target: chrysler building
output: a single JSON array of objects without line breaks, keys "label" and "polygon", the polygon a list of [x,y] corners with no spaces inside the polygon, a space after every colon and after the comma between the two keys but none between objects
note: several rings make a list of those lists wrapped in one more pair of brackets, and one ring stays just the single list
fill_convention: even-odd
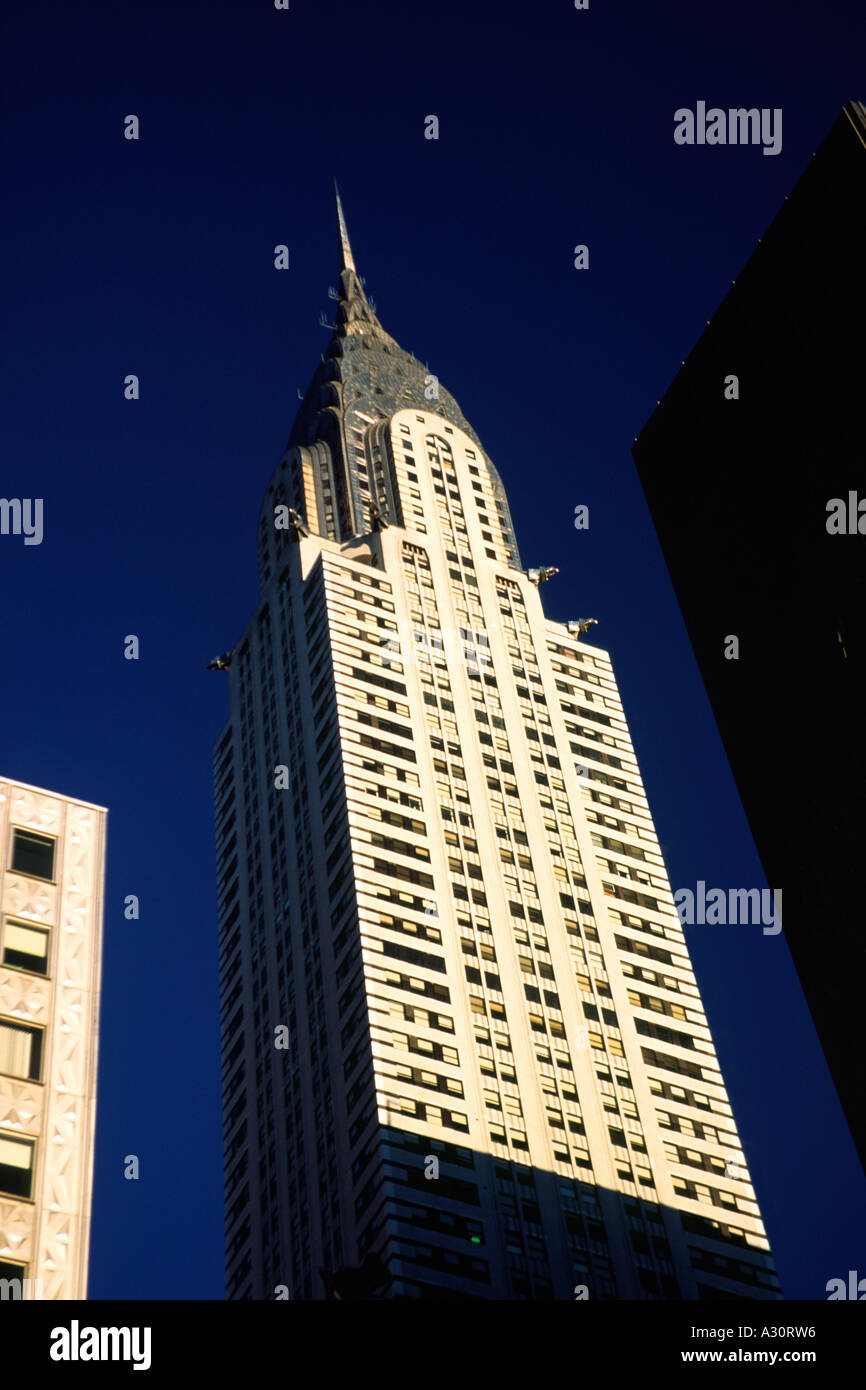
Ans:
[{"label": "chrysler building", "polygon": [[549,621],[542,602],[557,556],[541,554],[524,570],[501,477],[449,391],[383,329],[358,274],[338,196],[340,276],[331,335],[265,493],[258,524],[259,603],[234,647],[211,664],[228,673],[230,718],[215,747],[228,1298],[778,1299],[780,1289],[647,802],[608,653],[586,638],[593,620]]}]

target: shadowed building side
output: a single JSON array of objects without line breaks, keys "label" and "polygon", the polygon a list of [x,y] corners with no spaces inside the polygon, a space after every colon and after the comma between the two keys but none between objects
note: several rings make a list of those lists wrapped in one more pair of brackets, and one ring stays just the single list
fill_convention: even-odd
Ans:
[{"label": "shadowed building side", "polygon": [[[866,112],[859,102],[846,106],[638,438],[633,454],[674,587],[767,879],[784,894],[784,932],[861,1160],[866,1164],[866,1076],[859,1029],[866,962],[859,879],[866,828],[866,750],[862,733],[866,698],[866,408],[864,402],[863,329],[866,300]],[[845,509],[845,534],[835,533],[834,513]],[[738,640],[738,656],[732,660],[730,638]]]}]

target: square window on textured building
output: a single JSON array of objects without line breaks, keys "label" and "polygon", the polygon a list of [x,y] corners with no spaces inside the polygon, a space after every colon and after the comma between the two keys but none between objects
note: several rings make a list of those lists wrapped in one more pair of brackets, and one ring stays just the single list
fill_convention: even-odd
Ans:
[{"label": "square window on textured building", "polygon": [[11,1134],[0,1129],[0,1193],[8,1194],[14,1197],[30,1199],[32,1192],[35,1146],[35,1140]]},{"label": "square window on textured building", "polygon": [[[21,1297],[21,1288],[28,1276],[28,1265],[24,1263],[12,1262],[5,1260],[0,1260],[0,1298],[9,1298],[16,1299]],[[15,1291],[10,1292],[10,1283]]]},{"label": "square window on textured building", "polygon": [[20,1024],[10,1019],[0,1019],[0,1072],[22,1079],[37,1081],[41,1079],[41,1069],[43,1034],[44,1030],[35,1026]]},{"label": "square window on textured building", "polygon": [[9,967],[21,969],[44,975],[48,974],[48,956],[50,935],[48,930],[29,923],[7,921],[2,932],[2,964]]},{"label": "square window on textured building", "polygon": [[13,871],[48,881],[54,881],[55,842],[53,838],[15,827],[13,831],[12,858],[11,867]]}]

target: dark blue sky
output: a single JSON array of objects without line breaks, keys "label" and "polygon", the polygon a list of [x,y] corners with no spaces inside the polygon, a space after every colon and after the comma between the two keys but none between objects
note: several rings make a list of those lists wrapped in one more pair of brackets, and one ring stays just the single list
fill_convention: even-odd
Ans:
[{"label": "dark blue sky", "polygon": [[[203,666],[235,642],[256,600],[255,532],[259,503],[327,334],[317,322],[337,273],[331,177],[338,178],[358,263],[385,327],[454,393],[504,478],[524,563],[560,566],[543,595],[551,617],[597,616],[596,641],[610,649],[673,885],[761,886],[764,882],[630,457],[630,445],[845,101],[862,97],[865,26],[861,4],[685,3],[508,4],[302,1],[283,13],[261,4],[7,8],[2,35],[5,314],[1,495],[45,499],[42,546],[0,536],[3,613],[0,768],[4,774],[110,807],[91,1297],[218,1298],[223,1296],[215,898],[210,755],[227,713],[226,681]],[[787,1297],[824,1298],[826,1282],[861,1264],[866,1190],[783,939],[745,926],[690,928],[696,971]],[[783,149],[675,146],[673,112],[697,104],[783,108]],[[123,896],[140,895],[141,920],[124,921]],[[273,270],[275,244],[290,245],[291,270]],[[590,270],[573,270],[574,244],[590,245]],[[139,1154],[141,1180],[123,1180],[123,1157]],[[123,660],[123,637],[140,636],[141,660]],[[590,531],[574,531],[575,504],[590,505]],[[141,400],[123,400],[126,374],[141,377]],[[139,115],[140,141],[123,139],[123,119]],[[440,140],[424,140],[424,116],[439,115]],[[750,499],[729,497],[731,528]]]}]

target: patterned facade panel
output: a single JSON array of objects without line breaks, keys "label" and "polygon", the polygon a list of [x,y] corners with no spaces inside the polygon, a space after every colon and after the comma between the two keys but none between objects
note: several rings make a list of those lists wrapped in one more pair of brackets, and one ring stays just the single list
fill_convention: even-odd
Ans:
[{"label": "patterned facade panel", "polygon": [[0,1076],[0,1128],[23,1131],[29,1134],[39,1134],[42,1123],[42,1088],[29,1082],[23,1082],[7,1076]]},{"label": "patterned facade panel", "polygon": [[11,824],[28,828],[49,835],[58,836],[62,831],[64,808],[63,799],[36,789],[9,783],[9,794],[10,818]]},{"label": "patterned facade panel", "polygon": [[34,1208],[23,1203],[0,1198],[0,1259],[29,1260],[32,1256],[32,1236],[35,1214]]},{"label": "patterned facade panel", "polygon": [[[49,981],[32,976],[0,968],[0,1015],[16,1018],[45,1025],[47,1023],[52,1001]],[[4,916],[9,913],[4,900],[3,907]]]},{"label": "patterned facade panel", "polygon": [[50,925],[56,924],[57,904],[57,887],[9,871],[6,875],[6,881],[3,898],[3,909],[5,913]]}]

